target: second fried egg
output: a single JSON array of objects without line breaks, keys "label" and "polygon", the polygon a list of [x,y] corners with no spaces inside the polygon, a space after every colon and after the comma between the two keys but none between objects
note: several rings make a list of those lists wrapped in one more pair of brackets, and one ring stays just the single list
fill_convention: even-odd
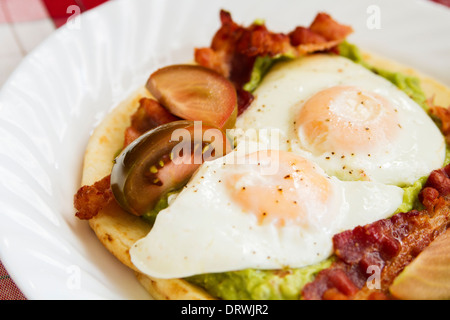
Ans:
[{"label": "second fried egg", "polygon": [[[294,152],[314,161],[329,174],[344,180],[366,180],[401,186],[406,186],[442,166],[445,156],[445,140],[435,124],[422,108],[402,91],[390,82],[365,68],[343,57],[321,54],[276,64],[255,92],[255,101],[238,119],[236,127],[244,131],[265,129],[279,134],[278,148]],[[268,133],[266,143],[269,143]]]}]

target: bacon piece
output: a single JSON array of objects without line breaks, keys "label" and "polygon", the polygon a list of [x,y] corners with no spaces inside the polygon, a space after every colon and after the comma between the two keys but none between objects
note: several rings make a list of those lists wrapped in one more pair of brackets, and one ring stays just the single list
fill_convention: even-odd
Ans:
[{"label": "bacon piece", "polygon": [[289,33],[290,41],[293,46],[295,46],[307,44],[318,44],[327,42],[327,39],[325,38],[321,35],[314,32],[309,28],[298,26],[300,27],[296,27],[293,31]]},{"label": "bacon piece", "polygon": [[172,114],[158,102],[156,100],[148,98],[143,98],[138,102],[140,103],[139,107],[136,111],[131,117],[131,124],[125,131],[125,136],[124,147],[125,147],[141,135],[151,129],[155,128],[159,125],[175,121],[180,119]]},{"label": "bacon piece", "polygon": [[433,204],[434,204],[438,195],[445,196],[450,194],[450,165],[448,165],[441,169],[435,170],[430,174],[423,188],[419,194],[419,199],[427,208],[431,208],[431,204],[426,205],[424,202],[429,203],[431,198]]},{"label": "bacon piece", "polygon": [[[239,87],[244,83],[249,80],[249,76],[255,59],[255,55],[251,54],[252,50],[250,46],[251,31],[237,24],[233,21],[230,13],[221,9],[220,14],[221,26],[212,39],[210,47],[202,48],[196,48],[194,53],[195,61],[201,65],[213,69],[227,78]],[[262,30],[259,31],[259,38],[263,35]],[[249,28],[253,28],[258,27],[254,24]],[[254,51],[258,48],[253,48]]]},{"label": "bacon piece", "polygon": [[214,36],[210,48],[199,48],[195,50],[195,59],[197,63],[215,70],[228,78],[239,87],[248,81],[256,56],[268,56],[273,57],[284,54],[299,56],[318,51],[328,50],[334,47],[342,41],[353,31],[351,27],[342,25],[336,22],[327,13],[319,13],[311,24],[309,28],[298,27],[288,34],[272,32],[268,30],[264,24],[252,24],[248,27],[240,26],[234,22],[229,12],[222,10],[220,14],[221,26]]},{"label": "bacon piece", "polygon": [[[420,199],[426,208],[420,211],[414,210],[409,212],[399,213],[388,219],[384,219],[337,234],[333,239],[334,251],[336,260],[330,268],[320,271],[314,281],[305,286],[302,293],[304,299],[389,299],[389,286],[401,271],[440,234],[445,231],[450,221],[450,186],[450,165],[444,168],[433,171],[421,193]],[[377,287],[373,289],[372,277],[376,277]]]},{"label": "bacon piece", "polygon": [[110,177],[109,175],[89,186],[87,185],[81,187],[77,192],[74,197],[74,206],[77,211],[75,215],[80,219],[88,220],[92,218],[98,214],[100,210],[106,206],[110,201],[114,199],[110,186]]},{"label": "bacon piece", "polygon": [[353,32],[353,30],[350,26],[342,25],[337,22],[333,20],[331,16],[325,13],[318,13],[316,16],[309,29],[313,32],[323,37],[328,41],[332,41],[341,40],[345,39],[349,34]]},{"label": "bacon piece", "polygon": [[447,143],[450,144],[450,106],[446,108],[441,106],[438,106],[433,103],[432,99],[430,99],[426,102],[429,106],[429,111],[430,115],[435,117],[439,119],[440,123],[441,131],[443,134],[445,138]]},{"label": "bacon piece", "polygon": [[275,33],[268,30],[265,25],[253,24],[247,28],[241,28],[241,35],[236,44],[236,51],[239,53],[249,57],[262,56],[268,56],[273,57],[279,54],[290,52],[291,48],[290,40],[288,35],[281,33]]}]

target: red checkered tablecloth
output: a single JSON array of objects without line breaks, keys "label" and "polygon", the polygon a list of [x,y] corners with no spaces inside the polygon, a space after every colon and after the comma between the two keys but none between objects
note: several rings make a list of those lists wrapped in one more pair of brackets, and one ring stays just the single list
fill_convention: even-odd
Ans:
[{"label": "red checkered tablecloth", "polygon": [[0,88],[11,73],[20,62],[22,58],[54,30],[62,25],[75,13],[72,6],[77,6],[77,12],[83,12],[99,5],[108,0],[0,0]]},{"label": "red checkered tablecloth", "polygon": [[[45,38],[57,28],[66,23],[73,12],[69,7],[76,5],[79,9],[79,12],[84,12],[101,4],[109,0],[0,0],[0,88],[25,55],[29,52]],[[27,298],[23,294],[17,287],[0,260],[0,300],[24,300]],[[442,4],[450,7],[450,0],[430,0]]]}]

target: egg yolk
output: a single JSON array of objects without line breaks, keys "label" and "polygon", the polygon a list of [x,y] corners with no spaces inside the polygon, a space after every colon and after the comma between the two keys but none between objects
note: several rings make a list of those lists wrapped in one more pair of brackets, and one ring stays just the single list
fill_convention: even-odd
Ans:
[{"label": "egg yolk", "polygon": [[395,106],[379,94],[362,90],[351,86],[333,86],[317,93],[304,103],[295,121],[295,129],[304,148],[316,155],[328,152],[338,152],[347,153],[376,151],[378,147],[385,145],[394,139],[401,128]]},{"label": "egg yolk", "polygon": [[[255,215],[259,223],[273,223],[279,227],[294,223],[306,227],[312,223],[317,224],[320,215],[325,213],[332,187],[327,177],[319,173],[311,162],[299,156],[285,151],[271,150],[267,151],[258,151],[247,156],[245,170],[240,170],[227,175],[227,188],[231,193],[233,200],[240,205],[243,211]],[[270,163],[271,166],[276,166],[276,170],[267,175],[262,168]]]}]

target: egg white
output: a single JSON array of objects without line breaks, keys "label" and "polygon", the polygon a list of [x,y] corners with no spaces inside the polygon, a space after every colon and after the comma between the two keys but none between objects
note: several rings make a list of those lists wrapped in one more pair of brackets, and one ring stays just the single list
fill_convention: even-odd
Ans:
[{"label": "egg white", "polygon": [[[181,278],[199,274],[239,270],[249,268],[265,269],[296,268],[320,262],[332,254],[332,236],[338,232],[390,216],[402,202],[403,189],[378,183],[355,181],[343,182],[333,177],[329,177],[317,166],[316,171],[327,178],[330,183],[332,192],[324,205],[320,205],[312,201],[308,204],[310,212],[306,226],[293,223],[281,226],[274,223],[260,223],[254,215],[244,211],[230,195],[229,188],[224,182],[230,174],[247,171],[247,165],[233,165],[233,163],[244,163],[243,156],[238,153],[243,148],[239,147],[223,158],[205,162],[184,189],[173,199],[168,207],[159,213],[152,229],[146,237],[138,241],[129,251],[133,263],[141,272],[157,278]],[[249,152],[256,149],[245,145],[245,150]]]}]

